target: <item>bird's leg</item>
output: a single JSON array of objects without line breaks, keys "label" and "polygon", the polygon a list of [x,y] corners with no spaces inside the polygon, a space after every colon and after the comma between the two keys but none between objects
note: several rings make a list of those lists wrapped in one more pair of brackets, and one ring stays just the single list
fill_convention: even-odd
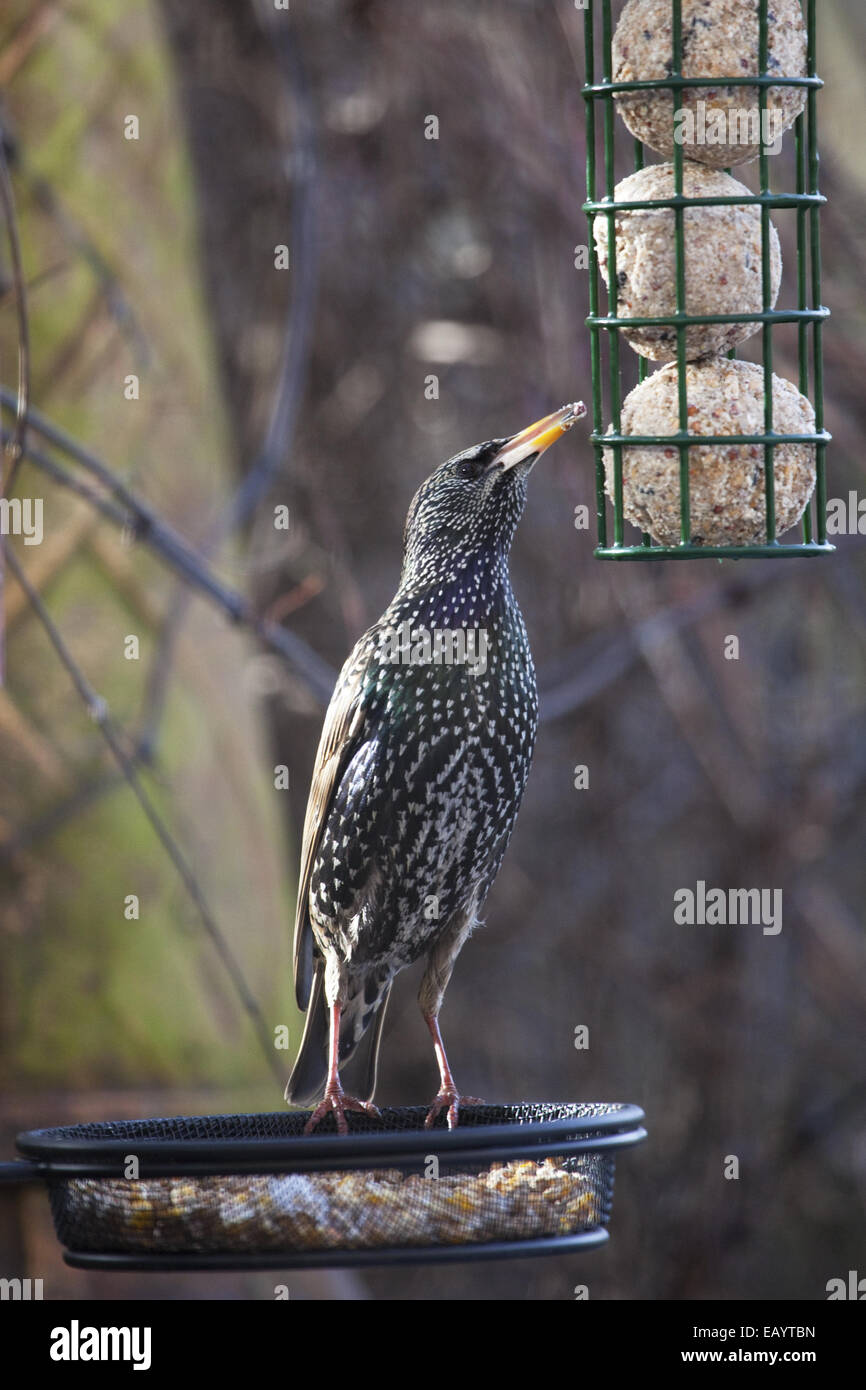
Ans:
[{"label": "bird's leg", "polygon": [[448,1129],[456,1129],[460,1113],[460,1100],[465,1105],[485,1105],[472,1095],[460,1095],[450,1070],[439,1028],[439,1011],[460,950],[474,926],[474,913],[467,913],[453,920],[432,947],[418,994],[418,1001],[434,1045],[441,1085],[424,1122],[425,1129],[430,1129],[438,1116],[448,1104]]},{"label": "bird's leg", "polygon": [[445,1051],[438,1022],[439,1011],[458,955],[474,924],[474,913],[470,913],[453,920],[435,943],[429,955],[418,996],[421,1011],[432,1037],[441,1080],[440,1089],[425,1119],[425,1128],[431,1128],[443,1108],[448,1107],[448,1126],[451,1130],[457,1126],[461,1099],[467,1104],[484,1104],[472,1097],[460,1097],[454,1082]]},{"label": "bird's leg", "polygon": [[370,1102],[364,1102],[346,1094],[339,1079],[339,1045],[342,1005],[336,1000],[330,1006],[329,1060],[327,1083],[323,1099],[313,1112],[304,1129],[305,1134],[311,1133],[326,1114],[333,1111],[338,1132],[344,1134],[349,1131],[344,1111],[351,1110],[380,1117],[379,1109]]},{"label": "bird's leg", "polygon": [[441,1080],[440,1089],[431,1106],[425,1121],[425,1128],[431,1128],[439,1114],[447,1105],[448,1109],[447,1119],[449,1129],[456,1129],[459,1118],[459,1109],[461,1104],[477,1105],[485,1103],[474,1097],[461,1097],[457,1089],[449,1066],[442,1039],[437,1015],[425,1015],[425,1020],[432,1037]]}]

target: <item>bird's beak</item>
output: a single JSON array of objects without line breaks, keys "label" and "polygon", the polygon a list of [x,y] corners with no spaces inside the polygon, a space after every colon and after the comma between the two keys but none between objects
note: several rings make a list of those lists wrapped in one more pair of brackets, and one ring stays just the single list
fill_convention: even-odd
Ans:
[{"label": "bird's beak", "polygon": [[500,465],[504,472],[534,456],[538,456],[570,429],[575,422],[586,414],[586,408],[582,401],[565,406],[531,425],[509,439],[492,460],[490,467]]}]

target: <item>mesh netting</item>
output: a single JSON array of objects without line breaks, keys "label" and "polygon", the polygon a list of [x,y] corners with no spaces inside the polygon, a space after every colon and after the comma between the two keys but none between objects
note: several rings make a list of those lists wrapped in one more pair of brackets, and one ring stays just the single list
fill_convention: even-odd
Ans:
[{"label": "mesh netting", "polygon": [[[592,1151],[592,1141],[611,1144],[610,1129],[592,1130],[593,1119],[617,1117],[617,1105],[538,1105],[467,1107],[454,1134],[423,1130],[424,1107],[383,1110],[381,1119],[349,1114],[350,1134],[340,1138],[339,1168],[325,1155],[310,1170],[309,1147],[327,1134],[325,1122],[313,1137],[302,1136],[306,1112],[162,1119],[72,1126],[26,1135],[29,1149],[71,1141],[86,1167],[88,1142],[103,1158],[118,1140],[140,1163],[140,1177],[58,1176],[49,1167],[47,1177],[58,1238],[73,1251],[139,1254],[264,1254],[457,1245],[574,1235],[607,1225],[612,1197],[614,1160],[610,1150]],[[288,1140],[278,1166],[270,1150],[265,1172],[252,1171],[256,1146],[267,1140]],[[148,1167],[167,1166],[166,1147],[174,1156],[175,1175],[147,1176]],[[384,1156],[376,1153],[376,1136],[393,1144]],[[520,1157],[507,1157],[508,1135]],[[487,1135],[496,1155],[484,1158]],[[126,1171],[117,1149],[114,1171]],[[209,1172],[183,1172],[194,1162]],[[457,1134],[470,1153],[452,1145]],[[403,1148],[393,1146],[395,1134],[404,1136]],[[568,1154],[576,1142],[590,1150]],[[225,1170],[219,1172],[221,1147]]]},{"label": "mesh netting", "polygon": [[[144,1141],[167,1140],[212,1140],[225,1142],[239,1140],[301,1138],[310,1111],[287,1110],[282,1112],[157,1118],[143,1120],[91,1122],[30,1132],[29,1139],[33,1140],[39,1135],[56,1139],[107,1141],[114,1139]],[[527,1126],[558,1120],[586,1121],[604,1116],[616,1116],[631,1109],[615,1103],[578,1103],[530,1102],[507,1105],[460,1106],[460,1131],[503,1124]],[[363,1134],[422,1131],[428,1111],[426,1107],[410,1107],[380,1108],[381,1118],[347,1110],[346,1117],[350,1133]],[[314,1136],[337,1133],[333,1116],[326,1116],[317,1127]],[[443,1111],[437,1118],[434,1129],[447,1130],[446,1116]],[[592,1133],[582,1122],[578,1127],[581,1134]]]},{"label": "mesh netting", "polygon": [[605,1224],[613,1175],[612,1156],[563,1160],[550,1158],[491,1165],[475,1174],[441,1172],[435,1179],[396,1168],[302,1174],[142,1179],[135,1182],[113,1179],[72,1179],[52,1187],[52,1205],[59,1238],[67,1247],[87,1251],[187,1253],[288,1252],[333,1249],[367,1249],[519,1239],[572,1234]]}]

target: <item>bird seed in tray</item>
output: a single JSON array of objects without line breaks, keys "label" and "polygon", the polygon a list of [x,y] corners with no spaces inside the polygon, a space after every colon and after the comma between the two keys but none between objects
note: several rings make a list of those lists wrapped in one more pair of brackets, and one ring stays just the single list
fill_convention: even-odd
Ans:
[{"label": "bird seed in tray", "polygon": [[497,1163],[478,1172],[457,1172],[434,1178],[392,1168],[289,1174],[139,1179],[71,1178],[58,1185],[54,1200],[63,1206],[62,1223],[78,1227],[91,1251],[230,1253],[356,1249],[445,1244],[567,1235],[604,1224],[611,1157],[592,1155],[577,1158]]}]

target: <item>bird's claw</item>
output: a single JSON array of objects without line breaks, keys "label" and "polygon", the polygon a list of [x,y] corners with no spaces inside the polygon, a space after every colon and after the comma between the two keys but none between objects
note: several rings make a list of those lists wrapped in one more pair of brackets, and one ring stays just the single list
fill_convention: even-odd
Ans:
[{"label": "bird's claw", "polygon": [[455,1129],[459,1122],[459,1111],[461,1105],[474,1106],[486,1104],[483,1100],[475,1097],[461,1096],[455,1088],[441,1088],[432,1104],[425,1120],[425,1129],[432,1128],[436,1120],[446,1106],[448,1107],[447,1120],[449,1130]]},{"label": "bird's claw", "polygon": [[348,1134],[348,1126],[345,1115],[346,1110],[360,1112],[381,1119],[381,1111],[371,1102],[363,1102],[343,1091],[341,1087],[327,1090],[323,1099],[312,1113],[304,1128],[304,1135],[312,1133],[326,1114],[333,1112],[338,1133]]}]

